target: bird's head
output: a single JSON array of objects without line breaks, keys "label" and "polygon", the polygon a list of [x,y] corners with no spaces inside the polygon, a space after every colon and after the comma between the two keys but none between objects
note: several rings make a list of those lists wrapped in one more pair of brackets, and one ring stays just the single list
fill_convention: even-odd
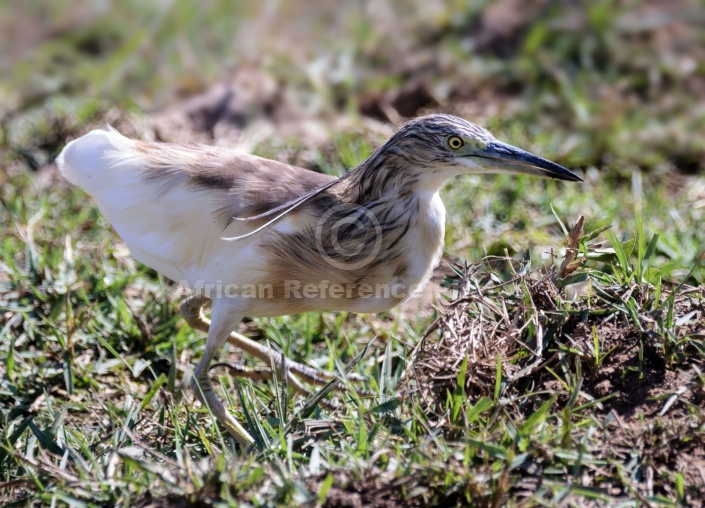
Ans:
[{"label": "bird's head", "polygon": [[415,168],[421,184],[425,180],[433,179],[441,182],[452,176],[463,174],[481,174],[494,173],[525,174],[570,181],[583,181],[580,177],[562,166],[518,148],[499,141],[485,129],[463,119],[452,115],[437,114],[418,118],[406,124],[381,148],[389,154],[393,154],[407,160],[410,168]]}]

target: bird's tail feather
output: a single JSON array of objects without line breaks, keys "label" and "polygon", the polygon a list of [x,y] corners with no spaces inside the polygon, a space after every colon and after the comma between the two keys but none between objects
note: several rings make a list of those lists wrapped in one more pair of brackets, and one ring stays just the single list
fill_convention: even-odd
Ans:
[{"label": "bird's tail feather", "polygon": [[57,166],[64,177],[90,194],[113,188],[119,184],[118,160],[127,160],[134,154],[135,142],[123,136],[113,128],[109,127],[105,129],[94,130],[83,136],[68,143],[56,159]]}]

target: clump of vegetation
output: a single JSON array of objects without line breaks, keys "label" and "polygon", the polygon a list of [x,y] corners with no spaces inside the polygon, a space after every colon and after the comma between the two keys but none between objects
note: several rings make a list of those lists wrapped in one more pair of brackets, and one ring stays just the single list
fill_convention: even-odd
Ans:
[{"label": "clump of vegetation", "polygon": [[[495,258],[478,265],[457,267],[458,280],[452,284],[458,293],[416,348],[402,380],[409,398],[424,408],[428,426],[454,441],[472,440],[476,465],[488,461],[507,476],[497,488],[521,485],[511,496],[540,496],[548,470],[552,479],[572,484],[576,490],[565,489],[559,499],[567,502],[577,494],[607,501],[635,495],[646,503],[676,498],[682,503],[699,499],[700,474],[690,466],[701,462],[705,431],[702,411],[705,316],[705,290],[701,287],[663,286],[657,271],[650,264],[659,237],[655,234],[647,245],[641,237],[621,244],[612,233],[610,249],[595,241],[599,231],[583,234],[582,216],[568,236],[568,246],[561,267],[530,271],[530,264]],[[671,429],[658,437],[660,452],[654,454],[644,445],[664,428]],[[610,271],[592,267],[610,261]],[[567,449],[580,451],[577,455],[566,454]],[[497,495],[490,487],[486,495]]]}]

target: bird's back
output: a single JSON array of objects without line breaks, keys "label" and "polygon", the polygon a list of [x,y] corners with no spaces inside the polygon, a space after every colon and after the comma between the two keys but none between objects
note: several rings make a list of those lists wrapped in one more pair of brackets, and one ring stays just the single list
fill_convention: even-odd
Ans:
[{"label": "bird's back", "polygon": [[123,239],[136,259],[176,281],[208,280],[212,278],[211,267],[225,262],[229,267],[238,266],[238,254],[247,252],[249,242],[227,242],[222,237],[246,234],[259,225],[259,221],[245,222],[233,220],[264,212],[331,181],[332,177],[235,151],[196,145],[180,145],[137,141],[126,138],[116,131],[111,129],[93,131],[69,143],[56,160],[64,177],[82,188],[95,199],[100,209]]}]

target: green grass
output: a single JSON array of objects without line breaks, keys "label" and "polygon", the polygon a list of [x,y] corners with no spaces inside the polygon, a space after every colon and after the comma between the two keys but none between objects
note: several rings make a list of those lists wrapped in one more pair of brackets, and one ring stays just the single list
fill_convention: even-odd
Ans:
[{"label": "green grass", "polygon": [[[389,126],[369,122],[359,111],[372,94],[394,94],[409,81],[424,78],[442,110],[454,111],[489,127],[498,138],[581,170],[587,182],[578,185],[520,177],[462,177],[442,191],[448,210],[445,265],[455,263],[455,276],[445,280],[451,313],[429,311],[411,319],[397,310],[377,317],[343,313],[307,314],[249,321],[241,331],[261,341],[270,340],[295,360],[339,373],[348,365],[366,377],[364,397],[350,391],[326,397],[342,406],[334,412],[289,393],[284,396],[279,385],[235,379],[221,368],[211,372],[234,415],[258,438],[255,449],[243,452],[181,386],[205,348],[205,337],[186,326],[177,313],[184,292],[131,259],[123,244],[87,197],[58,179],[48,165],[69,137],[105,121],[150,136],[146,111],[208,86],[228,64],[241,65],[247,58],[232,49],[258,10],[234,12],[227,1],[203,6],[178,1],[157,12],[138,3],[115,4],[103,14],[85,7],[88,21],[73,20],[65,1],[47,7],[62,29],[35,44],[31,57],[12,57],[0,64],[12,78],[0,85],[0,96],[7,99],[0,132],[0,502],[16,506],[55,505],[95,506],[360,505],[415,506],[698,505],[704,487],[696,465],[704,460],[705,335],[704,186],[702,175],[702,110],[695,107],[702,65],[689,70],[688,57],[698,63],[703,33],[687,22],[699,12],[695,2],[683,2],[675,17],[682,26],[680,45],[669,42],[664,17],[650,18],[654,26],[636,27],[640,3],[591,2],[578,12],[561,5],[530,12],[517,38],[468,41],[487,6],[446,5],[430,14],[424,3],[395,11],[396,28],[356,11],[312,18],[310,40],[297,47],[276,48],[292,24],[270,19],[280,36],[254,41],[263,69],[283,86],[288,100],[329,118],[346,119],[322,142],[299,137],[268,136],[254,151],[335,174],[362,161],[385,137]],[[582,214],[586,231],[575,239],[576,264],[560,273],[568,231]],[[19,20],[41,18],[44,9],[29,1],[11,12]],[[236,363],[239,353],[226,346],[218,358]],[[279,17],[300,19],[282,7]]]}]

